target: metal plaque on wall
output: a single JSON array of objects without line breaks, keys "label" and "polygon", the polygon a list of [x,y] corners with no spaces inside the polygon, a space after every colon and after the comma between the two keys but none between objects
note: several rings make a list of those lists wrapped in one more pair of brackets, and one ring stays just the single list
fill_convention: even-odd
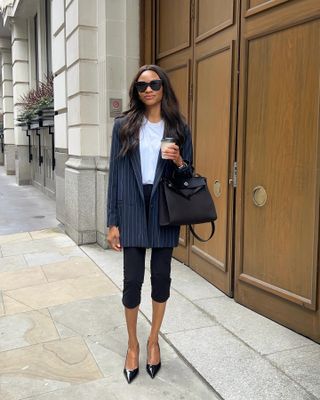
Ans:
[{"label": "metal plaque on wall", "polygon": [[122,99],[116,98],[110,98],[109,101],[110,117],[113,118],[121,114],[122,112]]}]

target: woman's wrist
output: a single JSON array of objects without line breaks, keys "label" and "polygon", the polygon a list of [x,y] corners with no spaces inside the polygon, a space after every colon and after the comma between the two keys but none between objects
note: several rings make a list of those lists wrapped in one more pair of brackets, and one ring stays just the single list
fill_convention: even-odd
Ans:
[{"label": "woman's wrist", "polygon": [[183,168],[185,166],[185,162],[183,160],[181,156],[178,160],[175,160],[173,161],[175,165],[179,168]]}]

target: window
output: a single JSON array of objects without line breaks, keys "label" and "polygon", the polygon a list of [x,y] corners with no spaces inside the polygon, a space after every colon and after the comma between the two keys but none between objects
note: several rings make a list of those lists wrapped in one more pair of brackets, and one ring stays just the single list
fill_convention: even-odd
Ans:
[{"label": "window", "polygon": [[45,16],[46,36],[46,50],[47,70],[47,75],[49,76],[52,72],[52,47],[51,26],[51,0],[46,0],[45,3]]},{"label": "window", "polygon": [[34,52],[35,60],[34,58],[35,68],[35,77],[36,85],[38,88],[39,76],[39,55],[38,36],[38,18],[37,13],[34,17]]}]

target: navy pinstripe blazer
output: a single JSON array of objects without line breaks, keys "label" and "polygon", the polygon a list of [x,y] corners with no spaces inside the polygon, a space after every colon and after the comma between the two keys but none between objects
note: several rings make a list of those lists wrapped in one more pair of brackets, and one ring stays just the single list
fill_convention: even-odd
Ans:
[{"label": "navy pinstripe blazer", "polygon": [[190,174],[192,163],[192,140],[190,130],[186,124],[184,129],[185,141],[181,149],[182,158],[187,162],[188,166],[180,170],[176,167],[172,161],[162,159],[159,151],[159,155],[150,202],[149,213],[149,220],[148,225],[145,213],[145,204],[144,200],[142,178],[139,145],[129,154],[123,157],[119,156],[121,145],[119,134],[120,129],[125,117],[115,119],[112,136],[112,141],[110,159],[108,191],[107,202],[107,226],[118,226],[120,233],[120,242],[123,247],[143,247],[147,248],[160,247],[174,247],[178,245],[179,231],[179,226],[164,227],[159,225],[159,218],[158,214],[159,206],[159,184],[160,180],[163,175],[170,176],[175,170],[182,174]]}]

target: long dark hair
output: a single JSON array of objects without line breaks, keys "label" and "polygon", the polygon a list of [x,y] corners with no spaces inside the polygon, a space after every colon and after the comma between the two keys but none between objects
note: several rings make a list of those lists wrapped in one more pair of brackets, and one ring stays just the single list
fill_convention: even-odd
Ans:
[{"label": "long dark hair", "polygon": [[145,113],[145,104],[140,100],[138,92],[135,86],[135,83],[143,72],[149,70],[154,71],[162,81],[163,93],[161,104],[161,116],[164,121],[165,132],[166,136],[175,138],[178,145],[181,146],[184,141],[184,136],[183,131],[185,123],[185,119],[180,112],[177,98],[172,87],[168,76],[163,69],[156,65],[144,65],[138,71],[131,84],[129,91],[130,102],[129,103],[129,109],[122,115],[127,117],[120,130],[120,138],[122,145],[120,155],[123,156],[132,151],[139,144],[139,133]]}]

